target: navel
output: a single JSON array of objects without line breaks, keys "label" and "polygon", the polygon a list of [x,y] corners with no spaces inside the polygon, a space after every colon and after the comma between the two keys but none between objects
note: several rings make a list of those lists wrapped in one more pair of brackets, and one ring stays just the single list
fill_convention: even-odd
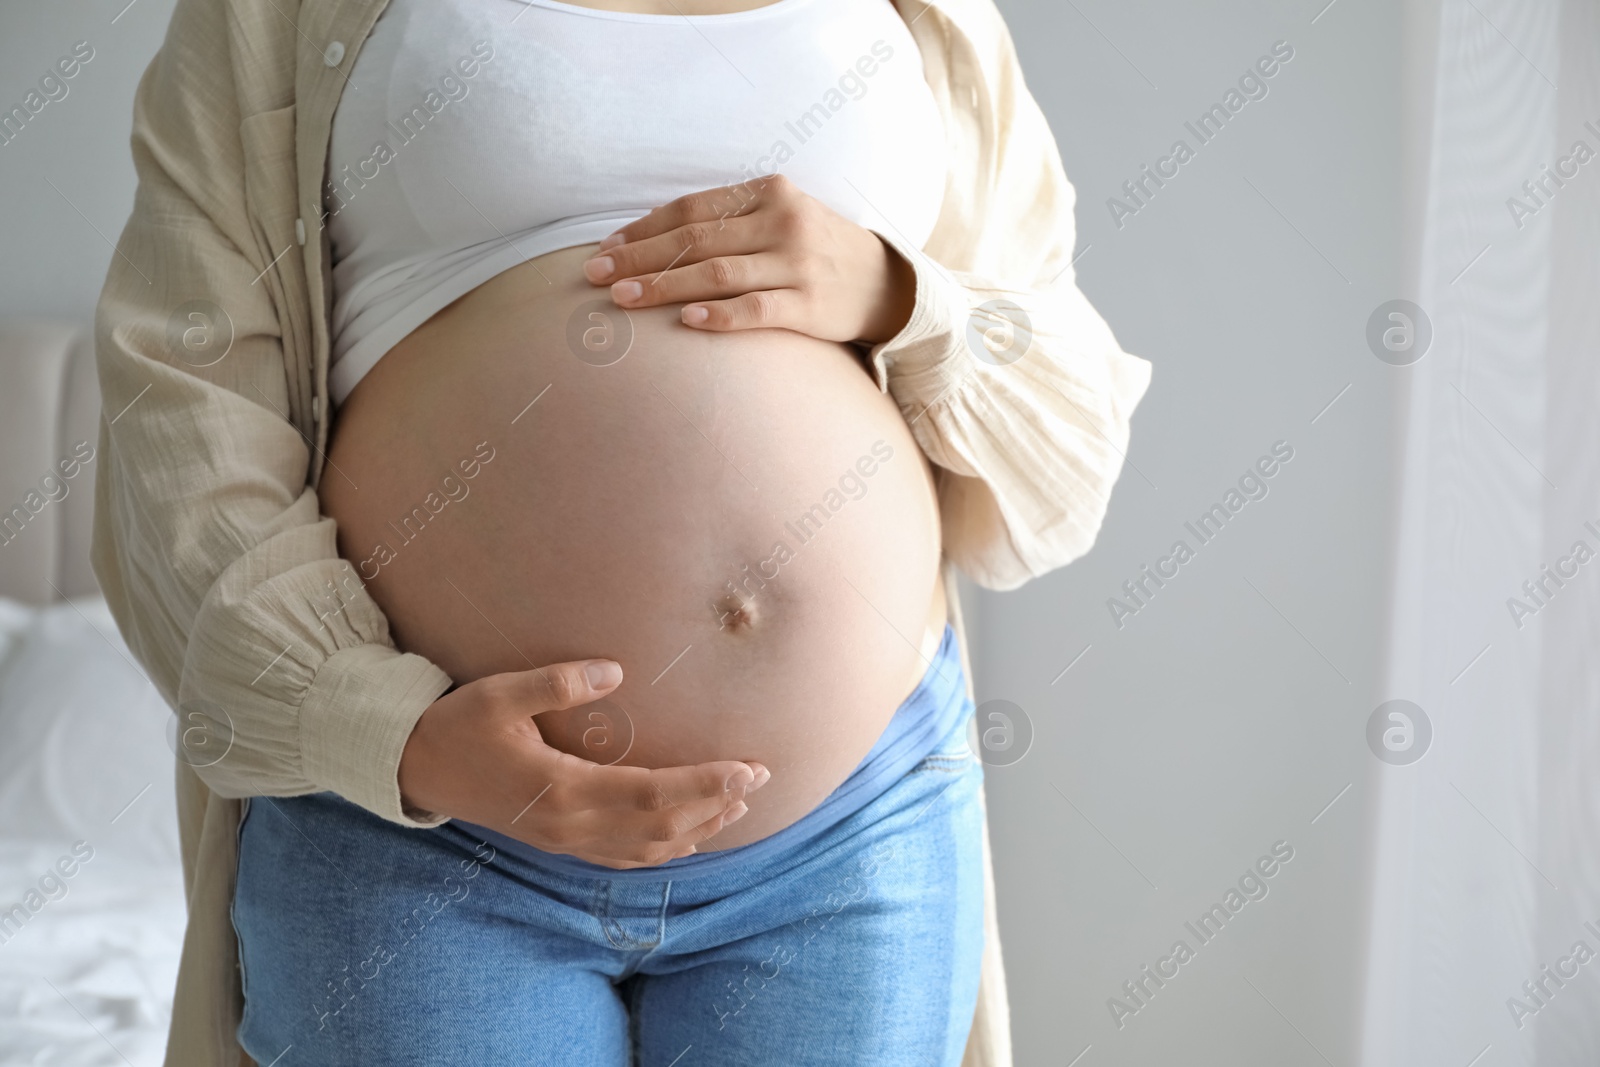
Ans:
[{"label": "navel", "polygon": [[719,630],[725,632],[738,632],[751,630],[756,626],[760,613],[754,598],[742,598],[732,593],[725,592],[713,600],[713,610],[717,616]]}]

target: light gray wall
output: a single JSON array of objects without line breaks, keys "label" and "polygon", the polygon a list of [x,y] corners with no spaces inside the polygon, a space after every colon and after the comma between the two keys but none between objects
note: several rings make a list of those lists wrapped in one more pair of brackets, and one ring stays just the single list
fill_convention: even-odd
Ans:
[{"label": "light gray wall", "polygon": [[[1079,279],[1127,348],[1155,363],[1154,385],[1136,416],[1130,461],[1096,549],[1081,561],[1022,590],[973,600],[979,700],[1010,699],[1027,711],[1037,737],[1020,763],[989,769],[989,796],[1019,1064],[1065,1064],[1091,1044],[1080,1064],[1352,1063],[1361,905],[1364,720],[1384,694],[1374,693],[1389,494],[1388,421],[1396,371],[1372,358],[1363,336],[1368,313],[1398,292],[1399,16],[1374,0],[1339,0],[1312,24],[1320,6],[1230,0],[1200,9],[1152,0],[1000,0],[1079,195]],[[96,56],[0,157],[0,315],[48,315],[86,323],[133,196],[127,141],[133,84],[160,41],[173,0],[97,1],[80,5],[10,4],[0,18],[0,103],[10,106],[76,41],[89,40]],[[1259,856],[1281,838],[1296,849],[1262,901],[1250,904],[1119,1032],[1105,1002],[1172,943]],[[1119,631],[1104,603],[1174,542],[1277,439],[1296,450],[1269,488]],[[1281,38],[1296,57],[1120,231],[1104,201],[1188,132],[1183,128]],[[1311,820],[1349,782],[1351,789],[1313,825]]]},{"label": "light gray wall", "polygon": [[66,85],[66,96],[46,104],[15,138],[0,149],[0,316],[43,316],[88,324],[117,240],[133,204],[134,178],[129,143],[134,85],[160,44],[175,0],[91,0],[83,3],[7,3],[0,12],[0,110],[9,111],[81,40],[93,48],[93,56]]},{"label": "light gray wall", "polygon": [[[1364,341],[1368,314],[1399,292],[1399,11],[1367,0],[1287,5],[1254,0],[1188,6],[1153,0],[1002,0],[1032,90],[1053,126],[1078,197],[1078,278],[1126,349],[1153,361],[1153,385],[1135,416],[1129,462],[1095,549],[1068,568],[1009,594],[982,593],[975,603],[977,696],[1021,705],[1037,735],[1022,761],[987,771],[1003,944],[1010,974],[1018,1064],[1066,1064],[1090,1045],[1080,1067],[1144,1064],[1348,1064],[1355,1061],[1364,864],[1364,784],[1376,761],[1365,746],[1365,723],[1376,704],[1387,546],[1391,399],[1401,370],[1378,361]],[[1280,439],[1295,449],[1261,501],[1250,502],[1119,630],[1105,602],[1180,539],[1199,544],[1184,528]],[[1105,201],[1180,138],[1199,144],[1185,128],[1280,39],[1295,48],[1261,100],[1251,101],[1119,230]],[[1185,928],[1279,839],[1293,845],[1295,858],[1204,948]],[[1119,1030],[1106,1001],[1182,938],[1196,955]]]}]

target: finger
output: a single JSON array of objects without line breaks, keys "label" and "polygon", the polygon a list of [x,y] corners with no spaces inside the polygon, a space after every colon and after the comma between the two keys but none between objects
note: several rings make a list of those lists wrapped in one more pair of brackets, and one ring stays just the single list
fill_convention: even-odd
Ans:
[{"label": "finger", "polygon": [[[616,868],[654,866],[707,849],[714,836],[749,811],[747,805],[741,801],[698,823],[680,819],[667,824],[671,831],[632,837],[619,826],[589,823],[577,835],[593,843],[573,853],[583,859]],[[607,815],[592,812],[591,819],[607,819]]]},{"label": "finger", "polygon": [[765,250],[772,245],[775,237],[771,227],[763,225],[761,216],[717,218],[693,221],[660,234],[602,250],[583,264],[585,276],[592,284],[611,284],[624,279],[652,276],[679,266],[685,266],[718,256],[746,254]]},{"label": "finger", "polygon": [[758,328],[780,328],[801,329],[803,325],[803,302],[800,292],[793,288],[749,292],[735,298],[715,301],[700,301],[686,305],[680,313],[682,323],[693,328],[711,331],[731,331]]},{"label": "finger", "polygon": [[[616,770],[640,772],[662,790],[659,794],[635,794],[632,804],[600,810],[558,812],[548,805],[524,823],[523,839],[537,847],[619,867],[656,865],[677,855],[685,855],[743,812],[745,795],[759,789],[772,777],[766,767],[757,761],[709,764],[651,771],[635,768],[599,768],[588,765],[595,772]],[[639,789],[639,775],[585,774],[588,778],[622,780],[621,790]],[[717,796],[684,799],[680,805],[669,798],[685,789],[704,792],[708,787],[720,790]],[[736,772],[730,779],[724,776],[727,765],[755,773],[752,780]]]},{"label": "finger", "polygon": [[622,307],[645,307],[663,304],[736,297],[753,291],[783,288],[794,284],[799,278],[782,257],[765,254],[720,256],[658,274],[620,281],[611,287],[612,299]]},{"label": "finger", "polygon": [[521,713],[534,714],[545,711],[562,710],[594,701],[615,690],[622,680],[622,669],[614,660],[592,659],[553,664],[523,672],[510,672],[484,680],[494,684],[498,695]]},{"label": "finger", "polygon": [[588,765],[584,773],[567,776],[561,783],[565,807],[570,811],[596,810],[627,815],[646,816],[678,808],[691,810],[697,823],[743,797],[759,776],[758,770],[747,763],[736,761],[719,761],[704,764],[656,769],[632,767]]},{"label": "finger", "polygon": [[679,844],[683,846],[671,858],[679,858],[702,851],[718,851],[711,843],[714,836],[727,826],[741,818],[748,811],[748,807],[742,802],[709,819],[692,829]]},{"label": "finger", "polygon": [[679,800],[674,800],[652,782],[648,799],[628,805],[608,808],[589,813],[593,818],[604,821],[618,840],[634,846],[674,842],[696,826],[723,816],[742,803],[746,788],[739,785],[716,796]]},{"label": "finger", "polygon": [[741,802],[696,826],[686,837],[689,843],[677,856],[689,855],[699,851],[712,851],[710,844],[712,838],[724,828],[742,817],[748,810],[747,805]]},{"label": "finger", "polygon": [[748,214],[785,192],[789,183],[780,175],[771,175],[732,185],[713,188],[685,195],[656,208],[641,218],[621,228],[602,241],[602,249],[609,249],[615,245],[639,241],[665,233],[690,223],[721,219]]}]

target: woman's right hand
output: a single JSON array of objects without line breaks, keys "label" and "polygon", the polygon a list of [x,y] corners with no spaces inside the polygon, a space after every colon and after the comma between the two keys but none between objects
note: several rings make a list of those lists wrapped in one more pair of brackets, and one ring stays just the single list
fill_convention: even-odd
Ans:
[{"label": "woman's right hand", "polygon": [[478,824],[548,852],[561,853],[615,869],[654,866],[689,853],[746,811],[744,796],[766,782],[771,774],[759,763],[728,761],[659,769],[599,765],[547,746],[537,727],[535,715],[590,703],[612,692],[622,681],[620,664],[604,659],[561,663],[533,670],[487,676],[457,688],[434,702],[420,717],[404,749],[399,769],[399,787],[407,810],[421,809]]}]

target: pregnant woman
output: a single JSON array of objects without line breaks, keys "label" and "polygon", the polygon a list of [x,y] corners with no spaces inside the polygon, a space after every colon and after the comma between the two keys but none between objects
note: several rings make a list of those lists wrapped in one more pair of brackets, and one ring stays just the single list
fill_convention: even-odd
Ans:
[{"label": "pregnant woman", "polygon": [[992,5],[914,0],[307,0],[290,12],[269,0],[182,0],[134,110],[139,195],[97,314],[108,466],[99,483],[95,568],[130,645],[175,709],[190,916],[167,1063],[402,1064],[946,1064],[996,1061],[1004,1041],[978,1011],[981,972],[992,1013],[1004,989],[986,970],[981,769],[966,743],[973,713],[953,576],[1007,589],[1080,556],[1096,535],[1150,368],[1122,351],[1072,280],[1072,191]]}]

